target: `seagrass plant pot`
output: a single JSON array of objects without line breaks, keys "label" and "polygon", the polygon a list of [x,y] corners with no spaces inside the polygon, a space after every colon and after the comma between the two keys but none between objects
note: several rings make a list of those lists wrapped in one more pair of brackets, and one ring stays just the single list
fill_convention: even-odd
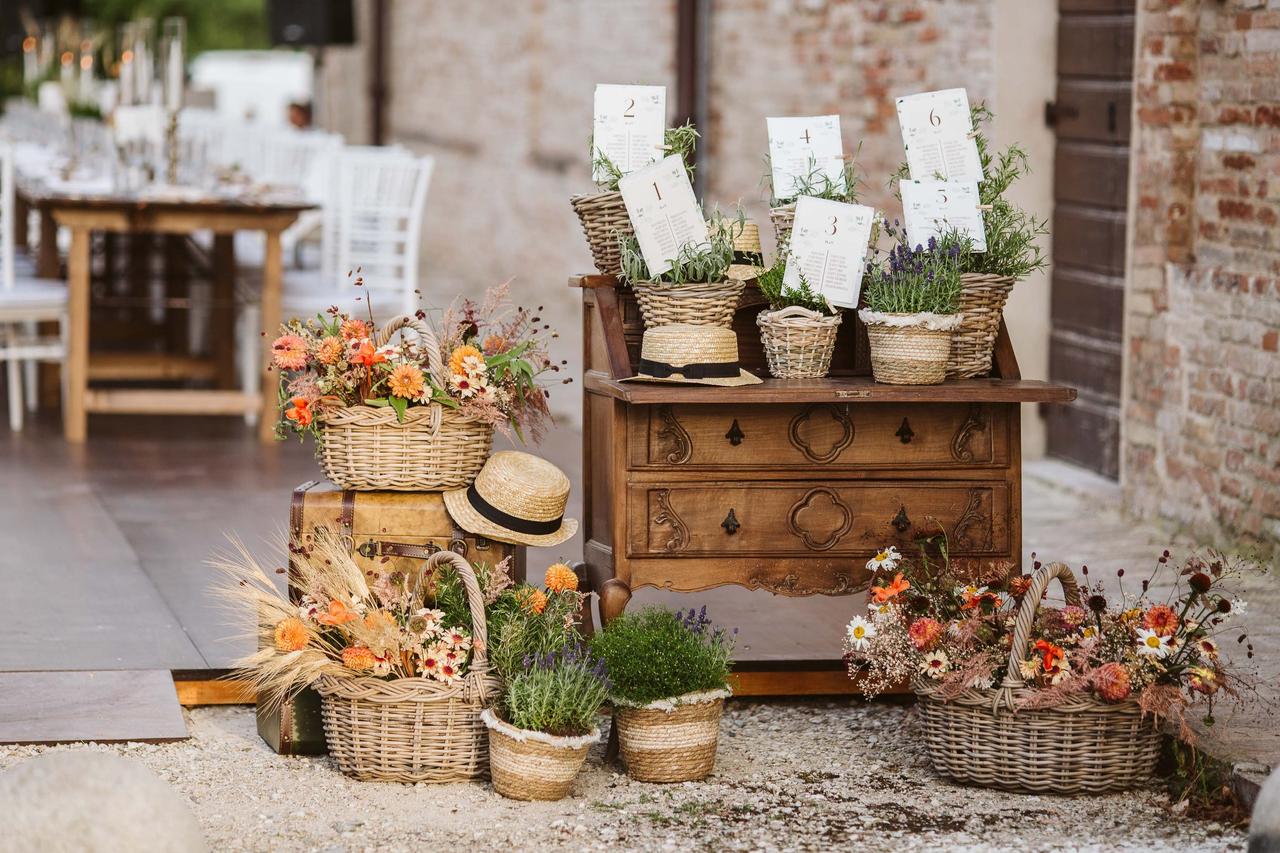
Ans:
[{"label": "seagrass plant pot", "polygon": [[472,621],[473,657],[465,676],[451,684],[427,678],[386,679],[366,676],[323,675],[312,685],[321,696],[321,713],[328,751],[343,773],[364,781],[423,782],[456,782],[480,779],[488,770],[488,741],[480,714],[486,705],[501,693],[502,682],[489,672],[486,654],[487,634],[483,597],[473,571],[465,559],[450,551],[442,551],[431,556],[423,572],[429,573],[445,561],[452,564],[462,579]]},{"label": "seagrass plant pot", "polygon": [[491,708],[482,712],[482,720],[488,728],[490,775],[495,791],[509,799],[552,801],[568,796],[592,745],[600,739],[598,728],[586,735],[575,737],[561,737],[542,732],[519,729],[502,720]]},{"label": "seagrass plant pot", "polygon": [[777,378],[819,378],[828,375],[842,315],[825,316],[818,312],[798,306],[789,306],[775,311],[764,311],[756,316],[770,374]]},{"label": "seagrass plant pot", "polygon": [[1080,590],[1068,566],[1056,562],[1037,571],[1017,613],[1006,674],[1002,688],[968,688],[955,697],[942,698],[936,681],[921,677],[913,681],[928,754],[936,773],[965,784],[1029,793],[1094,794],[1131,789],[1151,778],[1159,754],[1160,736],[1152,717],[1145,717],[1133,697],[1118,703],[1105,703],[1088,694],[1072,695],[1048,707],[1019,708],[1040,691],[1022,684],[1018,663],[1027,657],[1031,630],[1042,595],[1051,579],[1059,579],[1068,605],[1081,606]]},{"label": "seagrass plant pot", "polygon": [[[407,408],[402,422],[392,408],[359,405],[328,409],[317,416],[317,455],[326,477],[342,489],[363,490],[431,491],[469,486],[491,452],[494,426],[435,403]],[[437,339],[428,325],[415,317],[399,316],[389,321],[374,341],[379,348],[387,344],[395,332],[408,328],[417,334],[428,355],[428,369],[435,384],[444,388],[449,379]]]},{"label": "seagrass plant pot", "polygon": [[1015,282],[1012,277],[979,273],[964,273],[961,277],[962,287],[959,310],[962,321],[953,334],[946,376],[953,378],[969,378],[988,375],[991,371],[994,343],[998,333],[1003,310]]},{"label": "seagrass plant pot", "polygon": [[727,279],[720,282],[690,283],[675,284],[664,282],[632,282],[631,286],[637,300],[646,327],[681,324],[731,327],[738,304],[746,283],[736,279]]},{"label": "seagrass plant pot", "polygon": [[597,271],[601,274],[617,276],[621,275],[619,236],[635,234],[621,194],[618,190],[571,196],[571,204],[581,223],[589,245]]},{"label": "seagrass plant pot", "polygon": [[959,315],[913,314],[878,312],[861,309],[858,314],[867,330],[873,376],[876,382],[904,385],[928,385],[941,383],[945,380],[953,330],[960,321]]},{"label": "seagrass plant pot", "polygon": [[714,770],[720,723],[724,701],[730,694],[728,690],[718,690],[661,700],[641,707],[631,707],[615,702],[613,724],[617,727],[620,750],[629,776],[638,781],[662,783],[672,783],[702,780]]}]

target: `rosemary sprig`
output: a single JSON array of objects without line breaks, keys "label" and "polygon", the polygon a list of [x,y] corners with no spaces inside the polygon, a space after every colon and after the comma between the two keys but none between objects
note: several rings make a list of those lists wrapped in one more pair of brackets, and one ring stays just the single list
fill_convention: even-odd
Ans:
[{"label": "rosemary sprig", "polygon": [[820,313],[825,316],[833,316],[837,312],[821,294],[813,291],[802,272],[799,277],[800,281],[797,287],[789,287],[784,284],[784,277],[787,258],[786,254],[779,254],[773,265],[758,275],[756,281],[758,287],[769,304],[771,310],[777,310],[791,306],[797,306]]},{"label": "rosemary sprig", "polygon": [[663,282],[671,284],[707,283],[724,281],[734,255],[734,242],[744,229],[746,216],[740,208],[730,218],[716,211],[709,220],[707,240],[699,243],[689,243],[680,247],[670,269],[658,276],[651,276],[636,238],[633,234],[619,234],[619,243],[623,278],[629,282]]},{"label": "rosemary sprig", "polygon": [[857,172],[853,158],[845,158],[842,168],[842,181],[834,181],[820,168],[811,156],[806,174],[797,178],[793,194],[783,198],[778,197],[772,184],[771,156],[765,155],[765,173],[761,180],[762,186],[767,184],[769,207],[780,207],[791,203],[801,196],[808,196],[848,203],[857,203],[859,196],[858,189],[862,182]]},{"label": "rosemary sprig", "polygon": [[[664,137],[663,158],[675,154],[681,155],[691,183],[694,176],[694,155],[699,133],[690,121],[681,126],[665,129]],[[590,142],[590,149],[592,160],[593,174],[604,174],[603,178],[596,181],[598,188],[602,191],[618,191],[618,183],[624,174],[616,164],[594,145],[594,137]]]}]

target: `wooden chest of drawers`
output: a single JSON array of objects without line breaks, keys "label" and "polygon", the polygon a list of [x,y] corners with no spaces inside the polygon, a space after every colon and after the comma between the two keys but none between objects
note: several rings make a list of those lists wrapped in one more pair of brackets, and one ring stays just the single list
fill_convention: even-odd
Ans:
[{"label": "wooden chest of drawers", "polygon": [[[772,380],[738,388],[617,382],[633,373],[642,327],[632,297],[610,277],[587,276],[570,279],[584,293],[584,419],[585,559],[604,623],[622,611],[635,588],[647,585],[688,592],[731,583],[784,595],[849,594],[867,588],[866,559],[888,544],[910,552],[919,538],[945,532],[953,557],[972,561],[1021,560],[1020,402],[1068,402],[1074,390],[1021,378],[1005,333],[997,343],[996,377],[917,387],[878,385],[869,378],[864,334],[852,318],[846,319],[828,380]],[[766,376],[754,318],[762,303],[749,288],[735,320],[744,366]]]}]

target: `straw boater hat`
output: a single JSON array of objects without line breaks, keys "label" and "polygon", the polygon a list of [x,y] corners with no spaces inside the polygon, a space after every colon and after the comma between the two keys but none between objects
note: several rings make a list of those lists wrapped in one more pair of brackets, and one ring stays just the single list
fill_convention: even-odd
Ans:
[{"label": "straw boater hat", "polygon": [[732,329],[719,326],[673,324],[646,328],[643,336],[638,375],[620,381],[646,381],[734,386],[761,383],[761,379],[738,366],[737,335]]},{"label": "straw boater hat", "polygon": [[734,254],[733,261],[726,273],[727,278],[743,281],[757,278],[766,269],[763,265],[763,255],[758,225],[747,221],[742,232],[734,241]]},{"label": "straw boater hat", "polygon": [[527,453],[515,451],[499,451],[487,460],[472,485],[466,488],[445,492],[443,497],[450,516],[463,530],[495,540],[533,546],[553,546],[564,542],[574,535],[578,527],[577,520],[563,518],[570,487],[569,479],[552,463]]}]

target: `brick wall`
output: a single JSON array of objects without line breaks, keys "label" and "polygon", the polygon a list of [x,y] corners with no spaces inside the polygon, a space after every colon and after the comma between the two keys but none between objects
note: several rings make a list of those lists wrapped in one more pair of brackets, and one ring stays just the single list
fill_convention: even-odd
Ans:
[{"label": "brick wall", "polygon": [[1261,0],[1141,0],[1138,18],[1129,275],[1126,303],[1127,364],[1122,484],[1128,506],[1138,514],[1160,516],[1206,532],[1275,545],[1280,539],[1280,232],[1276,227],[1280,206],[1280,2]]}]

